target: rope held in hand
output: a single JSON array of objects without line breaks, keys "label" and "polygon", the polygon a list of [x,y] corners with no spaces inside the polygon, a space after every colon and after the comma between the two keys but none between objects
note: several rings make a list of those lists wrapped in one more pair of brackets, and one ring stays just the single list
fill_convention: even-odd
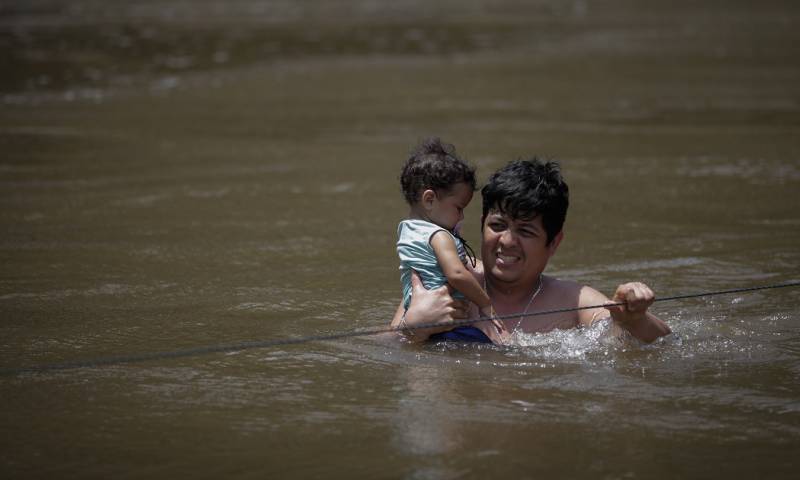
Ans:
[{"label": "rope held in hand", "polygon": [[[153,360],[179,358],[252,349],[302,344],[312,342],[334,340],[387,333],[446,327],[452,328],[490,321],[490,317],[482,317],[477,319],[457,320],[447,324],[435,323],[409,326],[404,324],[402,328],[382,327],[346,331],[334,333],[291,338],[244,342],[206,346],[186,349],[115,356],[23,367],[0,369],[0,376],[7,376],[25,373],[39,373],[51,371],[66,370],[143,362]],[[780,288],[800,287],[800,281],[780,284],[723,290],[656,298],[654,302],[665,302],[686,299],[743,293]],[[529,317],[624,305],[624,301],[606,304],[528,312],[523,314],[500,315],[495,318],[502,319],[518,318],[522,316]]]}]

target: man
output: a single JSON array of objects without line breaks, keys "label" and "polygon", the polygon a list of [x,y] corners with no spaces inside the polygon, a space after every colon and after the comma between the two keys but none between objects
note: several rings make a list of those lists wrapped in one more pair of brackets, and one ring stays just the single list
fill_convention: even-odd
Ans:
[{"label": "man", "polygon": [[[619,286],[611,300],[593,288],[543,275],[549,259],[554,255],[563,237],[562,229],[568,206],[568,188],[562,177],[557,163],[534,160],[515,161],[495,172],[481,191],[483,199],[481,252],[482,261],[473,272],[490,297],[497,315],[505,318],[501,329],[489,322],[479,322],[472,326],[455,328],[442,326],[421,329],[409,327],[450,323],[454,320],[479,317],[474,307],[452,298],[447,285],[428,292],[415,274],[412,278],[412,299],[407,311],[399,307],[392,321],[392,327],[403,329],[405,337],[413,341],[452,339],[456,340],[506,343],[513,332],[536,333],[587,326],[610,315],[617,333],[624,330],[643,342],[650,342],[670,333],[669,326],[647,311],[654,300],[654,293],[643,283],[627,283]],[[607,306],[542,315],[524,316],[531,312],[582,308],[596,305]],[[622,306],[609,305],[624,302]]]}]

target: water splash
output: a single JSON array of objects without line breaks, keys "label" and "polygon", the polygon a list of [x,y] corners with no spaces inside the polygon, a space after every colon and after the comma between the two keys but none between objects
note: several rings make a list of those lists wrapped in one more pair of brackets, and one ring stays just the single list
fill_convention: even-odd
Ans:
[{"label": "water splash", "polygon": [[531,359],[554,361],[586,360],[609,357],[614,350],[630,348],[640,348],[642,344],[627,333],[617,334],[610,321],[596,323],[590,327],[577,329],[557,330],[545,333],[531,333],[515,332],[512,336],[511,344],[516,351]]}]

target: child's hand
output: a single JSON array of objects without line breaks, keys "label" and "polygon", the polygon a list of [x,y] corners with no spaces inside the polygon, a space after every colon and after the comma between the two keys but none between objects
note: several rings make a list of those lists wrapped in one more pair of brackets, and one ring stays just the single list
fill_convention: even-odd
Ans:
[{"label": "child's hand", "polygon": [[499,318],[498,319],[493,307],[491,305],[480,310],[482,317],[486,318],[490,318],[492,323],[496,329],[498,334],[507,333],[505,326]]},{"label": "child's hand", "polygon": [[503,327],[503,330],[499,332],[497,338],[494,342],[499,345],[513,345],[513,334],[509,331]]}]

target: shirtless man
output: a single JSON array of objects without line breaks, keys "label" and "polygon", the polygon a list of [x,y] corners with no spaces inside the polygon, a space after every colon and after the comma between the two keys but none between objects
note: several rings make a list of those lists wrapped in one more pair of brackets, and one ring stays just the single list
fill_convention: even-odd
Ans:
[{"label": "shirtless man", "polygon": [[[568,206],[568,187],[561,176],[558,163],[533,161],[515,161],[495,172],[481,191],[483,199],[481,252],[482,262],[473,272],[490,297],[496,313],[501,317],[521,313],[602,305],[609,306],[547,315],[510,317],[502,321],[504,329],[499,329],[490,322],[480,322],[470,326],[453,328],[445,326],[422,329],[409,329],[418,325],[444,324],[466,318],[478,318],[477,309],[463,301],[452,299],[448,285],[429,291],[424,288],[416,275],[412,276],[412,299],[407,311],[400,305],[391,323],[392,327],[403,329],[405,337],[413,341],[453,339],[505,344],[512,332],[535,333],[586,326],[610,316],[618,334],[624,329],[637,339],[648,343],[670,333],[670,327],[647,310],[654,300],[654,293],[644,283],[627,283],[619,286],[611,300],[593,288],[542,274],[549,260],[555,253],[563,237],[562,229]],[[624,306],[607,305],[624,301]]]}]

